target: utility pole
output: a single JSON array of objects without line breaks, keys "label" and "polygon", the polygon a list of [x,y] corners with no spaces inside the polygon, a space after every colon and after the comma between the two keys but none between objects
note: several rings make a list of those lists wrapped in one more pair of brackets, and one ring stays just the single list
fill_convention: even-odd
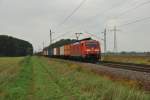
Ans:
[{"label": "utility pole", "polygon": [[76,35],[76,39],[79,40],[79,36],[83,33],[75,33]]},{"label": "utility pole", "polygon": [[102,32],[104,35],[104,53],[108,52],[107,51],[107,40],[106,35],[107,37],[106,33],[106,29],[105,27],[104,32]]},{"label": "utility pole", "polygon": [[110,30],[114,32],[114,52],[118,52],[117,45],[117,33],[116,35],[117,31],[120,31],[118,30],[117,29],[115,25],[114,28],[115,29]]},{"label": "utility pole", "polygon": [[52,43],[52,32],[50,28],[50,46]]},{"label": "utility pole", "polygon": [[113,31],[114,29],[114,52],[117,52],[117,39],[116,34],[117,30],[115,25]]}]

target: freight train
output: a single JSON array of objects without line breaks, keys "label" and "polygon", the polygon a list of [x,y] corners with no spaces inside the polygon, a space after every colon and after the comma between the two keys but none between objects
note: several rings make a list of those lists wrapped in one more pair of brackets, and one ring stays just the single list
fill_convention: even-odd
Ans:
[{"label": "freight train", "polygon": [[62,45],[58,47],[48,47],[44,49],[43,50],[43,54],[44,56],[53,57],[61,58],[70,59],[82,60],[87,61],[93,61],[95,62],[101,59],[101,50],[100,43],[98,41],[90,39],[81,39],[83,40],[76,41],[76,42],[63,45]]}]

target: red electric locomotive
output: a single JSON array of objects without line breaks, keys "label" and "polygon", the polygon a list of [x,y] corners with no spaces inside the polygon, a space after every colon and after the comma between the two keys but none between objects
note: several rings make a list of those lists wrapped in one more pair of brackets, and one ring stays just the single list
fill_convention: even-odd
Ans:
[{"label": "red electric locomotive", "polygon": [[73,44],[71,44],[71,56],[73,57],[80,58],[84,60],[98,61],[99,60],[101,56],[100,57],[101,51],[101,50],[99,42],[95,40],[82,40]]}]

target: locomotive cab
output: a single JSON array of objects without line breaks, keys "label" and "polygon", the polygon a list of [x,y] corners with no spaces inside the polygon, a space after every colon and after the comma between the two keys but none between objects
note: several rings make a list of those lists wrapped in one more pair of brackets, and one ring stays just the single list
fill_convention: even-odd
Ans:
[{"label": "locomotive cab", "polygon": [[89,60],[96,61],[98,61],[100,58],[100,54],[101,50],[100,49],[100,45],[98,41],[94,40],[89,40],[82,42],[82,53],[83,57]]}]

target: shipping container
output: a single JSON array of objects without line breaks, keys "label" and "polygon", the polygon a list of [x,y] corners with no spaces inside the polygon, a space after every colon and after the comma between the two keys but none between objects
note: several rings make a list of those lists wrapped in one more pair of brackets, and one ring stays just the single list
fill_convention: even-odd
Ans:
[{"label": "shipping container", "polygon": [[81,56],[81,55],[80,42],[77,42],[73,44],[71,46],[71,56]]},{"label": "shipping container", "polygon": [[64,56],[64,46],[61,46],[60,49],[60,56]]},{"label": "shipping container", "polygon": [[44,48],[43,53],[44,56],[48,56],[48,48]]},{"label": "shipping container", "polygon": [[46,51],[46,56],[48,56],[48,48]]},{"label": "shipping container", "polygon": [[65,45],[64,48],[64,56],[70,56],[71,54],[71,45],[69,44],[70,45]]},{"label": "shipping container", "polygon": [[52,48],[48,48],[48,56],[53,56],[53,49]]},{"label": "shipping container", "polygon": [[42,54],[45,56],[45,50],[43,50]]},{"label": "shipping container", "polygon": [[60,48],[58,48],[60,47],[56,48],[56,55],[59,56],[60,56]]},{"label": "shipping container", "polygon": [[53,55],[56,56],[57,55],[56,48],[53,48]]}]

